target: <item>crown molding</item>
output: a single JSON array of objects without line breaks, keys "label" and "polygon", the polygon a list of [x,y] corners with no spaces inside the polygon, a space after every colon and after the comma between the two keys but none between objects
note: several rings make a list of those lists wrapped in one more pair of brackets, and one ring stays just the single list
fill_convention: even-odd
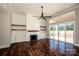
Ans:
[{"label": "crown molding", "polygon": [[79,5],[78,3],[70,7],[60,11],[55,13],[52,15],[51,14],[52,18],[53,18],[63,14],[67,13],[71,11],[74,11],[77,7],[78,9]]}]

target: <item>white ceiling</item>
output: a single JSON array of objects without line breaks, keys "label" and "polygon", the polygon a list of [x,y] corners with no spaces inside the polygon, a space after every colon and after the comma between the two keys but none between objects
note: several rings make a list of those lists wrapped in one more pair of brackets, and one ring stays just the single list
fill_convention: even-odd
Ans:
[{"label": "white ceiling", "polygon": [[64,21],[75,20],[75,12],[73,10],[72,12],[66,13],[62,15],[60,15],[56,17],[50,19],[49,22],[50,24],[53,23],[63,22]]},{"label": "white ceiling", "polygon": [[33,14],[35,15],[33,16],[37,16],[40,15],[41,11],[41,5],[45,6],[44,7],[44,15],[53,15],[55,13],[70,7],[76,4],[74,3],[43,3],[45,4],[37,3],[29,3],[23,4],[25,3],[21,4],[23,3],[13,3],[15,4],[10,4],[12,11],[19,12],[29,12]]},{"label": "white ceiling", "polygon": [[55,13],[70,7],[76,4],[74,3],[42,3],[44,4],[38,3],[11,3],[9,4],[0,4],[0,11],[3,11],[3,8],[5,11],[5,9],[9,10],[6,8],[9,8],[5,5],[8,5],[10,10],[13,12],[20,12],[24,13],[29,12],[33,14],[35,16],[37,16],[41,14],[41,5],[45,6],[44,7],[44,13],[45,17],[47,14],[49,16],[54,14]]},{"label": "white ceiling", "polygon": [[5,4],[1,3],[0,6],[0,12],[8,12],[9,10],[8,6]]}]

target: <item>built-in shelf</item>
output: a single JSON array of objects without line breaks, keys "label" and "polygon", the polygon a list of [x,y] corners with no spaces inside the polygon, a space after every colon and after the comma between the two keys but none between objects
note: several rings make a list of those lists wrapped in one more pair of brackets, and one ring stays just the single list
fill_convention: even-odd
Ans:
[{"label": "built-in shelf", "polygon": [[[14,26],[16,26],[19,27],[17,26],[22,27],[26,27],[26,25],[16,24],[11,24],[12,28]],[[10,29],[13,31],[26,31],[26,29]]]},{"label": "built-in shelf", "polygon": [[46,26],[40,26],[40,31],[46,31]]},{"label": "built-in shelf", "polygon": [[28,30],[28,32],[39,32],[41,30]]},{"label": "built-in shelf", "polygon": [[46,26],[39,26],[42,28],[46,28]]},{"label": "built-in shelf", "polygon": [[10,29],[13,31],[26,31],[26,29]]},{"label": "built-in shelf", "polygon": [[42,31],[46,31],[46,29],[39,29]]},{"label": "built-in shelf", "polygon": [[15,24],[11,24],[11,26],[17,26],[26,27],[26,25]]}]

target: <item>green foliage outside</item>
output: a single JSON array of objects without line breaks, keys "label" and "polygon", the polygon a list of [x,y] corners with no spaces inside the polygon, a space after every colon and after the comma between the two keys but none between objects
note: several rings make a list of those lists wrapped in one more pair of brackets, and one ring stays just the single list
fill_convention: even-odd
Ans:
[{"label": "green foliage outside", "polygon": [[[69,24],[71,25],[66,25],[66,31],[70,31],[74,30],[74,24]],[[61,26],[63,25],[59,26],[58,25],[58,30],[61,31],[65,30],[65,26]],[[55,26],[51,26],[53,27],[50,27],[50,31],[56,31],[56,27]]]},{"label": "green foliage outside", "polygon": [[56,27],[50,27],[50,31],[55,31],[56,29]]},{"label": "green foliage outside", "polygon": [[67,25],[66,28],[66,30],[74,30],[74,25],[72,23],[71,25]]}]

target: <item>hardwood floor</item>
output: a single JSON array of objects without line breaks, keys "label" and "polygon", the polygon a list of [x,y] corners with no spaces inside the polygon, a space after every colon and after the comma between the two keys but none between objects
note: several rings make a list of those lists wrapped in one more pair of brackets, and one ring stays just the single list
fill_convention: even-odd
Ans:
[{"label": "hardwood floor", "polygon": [[[68,55],[68,56],[78,55],[78,53],[76,52],[76,49],[73,46],[72,44],[65,43],[66,45],[64,45],[62,42],[59,42],[60,43],[60,45],[56,43],[58,41],[52,40],[52,39],[42,39],[42,40],[38,40],[38,41],[31,41],[31,42],[20,42],[20,43],[14,43],[14,44],[11,44],[11,46],[9,48],[5,48],[5,49],[0,49],[0,54],[1,56],[67,56]],[[62,45],[60,46],[60,45]],[[72,47],[70,48],[70,47]]]}]

